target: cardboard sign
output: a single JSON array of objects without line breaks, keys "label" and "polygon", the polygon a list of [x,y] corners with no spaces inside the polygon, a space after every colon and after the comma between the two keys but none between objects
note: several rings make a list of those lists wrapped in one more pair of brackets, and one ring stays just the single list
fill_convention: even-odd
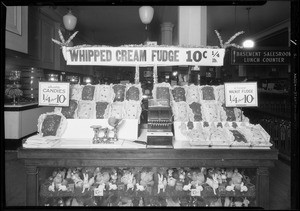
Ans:
[{"label": "cardboard sign", "polygon": [[103,188],[95,188],[94,191],[94,196],[103,196]]},{"label": "cardboard sign", "polygon": [[70,83],[68,82],[39,82],[39,98],[38,103],[39,101],[39,106],[58,106],[65,107],[69,106],[69,101],[70,93],[69,95],[70,89]]},{"label": "cardboard sign", "polygon": [[63,55],[68,65],[87,65],[120,66],[175,66],[181,65],[204,66],[222,66],[225,52],[225,49],[215,48],[189,48],[170,46],[123,46],[119,47],[101,46],[76,46],[74,47],[63,47],[62,49]]},{"label": "cardboard sign", "polygon": [[191,196],[201,196],[201,190],[199,189],[191,189]]},{"label": "cardboard sign", "polygon": [[257,82],[244,82],[242,83],[224,83],[225,87],[225,106],[228,107],[257,107],[258,105],[257,84]]},{"label": "cardboard sign", "polygon": [[232,50],[232,56],[231,54],[232,64],[239,65],[286,65],[290,64],[290,61],[291,53],[289,49],[274,49],[268,48],[270,49],[256,49],[250,50],[240,49],[236,49]]}]

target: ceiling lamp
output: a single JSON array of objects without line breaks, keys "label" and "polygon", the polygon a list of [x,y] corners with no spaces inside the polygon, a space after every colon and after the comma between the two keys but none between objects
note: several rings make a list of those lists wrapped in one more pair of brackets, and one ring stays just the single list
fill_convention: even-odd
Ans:
[{"label": "ceiling lamp", "polygon": [[77,22],[77,18],[73,15],[71,10],[69,8],[69,10],[68,14],[64,15],[63,18],[63,22],[66,29],[70,31],[74,30],[75,27]]},{"label": "ceiling lamp", "polygon": [[139,15],[141,20],[143,24],[146,24],[146,28],[145,28],[147,31],[147,25],[152,22],[154,11],[153,7],[149,6],[143,6],[139,8]]},{"label": "ceiling lamp", "polygon": [[[246,48],[253,48],[255,44],[253,40],[249,38],[247,39],[243,42],[243,47]],[[249,34],[251,30],[250,23],[250,11],[251,7],[247,7],[249,8],[246,8],[248,12],[248,32]]]},{"label": "ceiling lamp", "polygon": [[250,39],[248,39],[243,42],[243,47],[246,48],[253,48],[254,46],[254,41]]}]

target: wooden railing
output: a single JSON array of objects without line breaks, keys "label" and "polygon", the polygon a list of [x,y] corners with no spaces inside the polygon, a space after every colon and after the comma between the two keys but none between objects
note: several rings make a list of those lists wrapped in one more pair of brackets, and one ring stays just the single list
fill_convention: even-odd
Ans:
[{"label": "wooden railing", "polygon": [[244,109],[244,112],[245,116],[249,117],[250,121],[250,123],[255,124],[259,124],[268,132],[271,137],[271,141],[276,149],[278,149],[279,153],[279,157],[280,157],[288,161],[290,161],[291,148],[291,121],[288,117],[284,118],[279,112],[278,115],[271,113],[269,109],[267,113],[265,110],[256,109],[252,109],[248,108],[249,109]]},{"label": "wooden railing", "polygon": [[259,107],[258,109],[266,113],[272,114],[273,116],[277,116],[284,119],[290,119],[291,112],[290,95],[286,93],[275,93],[259,92],[258,97]]}]

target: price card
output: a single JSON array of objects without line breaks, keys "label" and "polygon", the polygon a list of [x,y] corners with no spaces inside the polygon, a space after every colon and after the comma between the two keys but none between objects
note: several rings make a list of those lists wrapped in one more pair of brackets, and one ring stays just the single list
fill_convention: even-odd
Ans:
[{"label": "price card", "polygon": [[257,82],[243,82],[241,83],[224,83],[225,87],[225,106],[228,107],[257,107],[258,105],[257,84]]},{"label": "price card", "polygon": [[201,190],[199,189],[191,189],[191,196],[201,196]]},{"label": "price card", "polygon": [[65,107],[69,106],[70,90],[70,83],[68,82],[39,82],[39,105],[42,106],[58,106]]},{"label": "price card", "polygon": [[68,184],[67,189],[69,191],[74,192],[75,185],[73,184]]},{"label": "price card", "polygon": [[98,188],[100,187],[94,189],[94,196],[103,196],[103,188]]}]

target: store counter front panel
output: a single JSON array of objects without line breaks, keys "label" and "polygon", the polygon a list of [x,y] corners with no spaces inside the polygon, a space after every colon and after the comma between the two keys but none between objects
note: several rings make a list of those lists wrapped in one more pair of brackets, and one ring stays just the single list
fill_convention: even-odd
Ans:
[{"label": "store counter front panel", "polygon": [[27,200],[27,206],[150,206],[195,206],[204,207],[208,206],[231,207],[262,207],[268,210],[269,204],[269,172],[268,168],[274,166],[274,162],[278,156],[278,152],[272,149],[260,150],[237,149],[233,150],[223,149],[113,149],[34,149],[18,148],[18,158],[23,160],[27,174],[26,196]]},{"label": "store counter front panel", "polygon": [[231,168],[195,167],[191,168],[179,167],[103,167],[99,166],[79,167],[74,166],[72,167],[66,167],[47,169],[42,170],[46,178],[39,177],[41,182],[39,194],[39,206],[140,206],[185,206],[212,207],[216,206],[223,207],[255,207],[257,203],[256,199],[255,176],[255,169]]}]

